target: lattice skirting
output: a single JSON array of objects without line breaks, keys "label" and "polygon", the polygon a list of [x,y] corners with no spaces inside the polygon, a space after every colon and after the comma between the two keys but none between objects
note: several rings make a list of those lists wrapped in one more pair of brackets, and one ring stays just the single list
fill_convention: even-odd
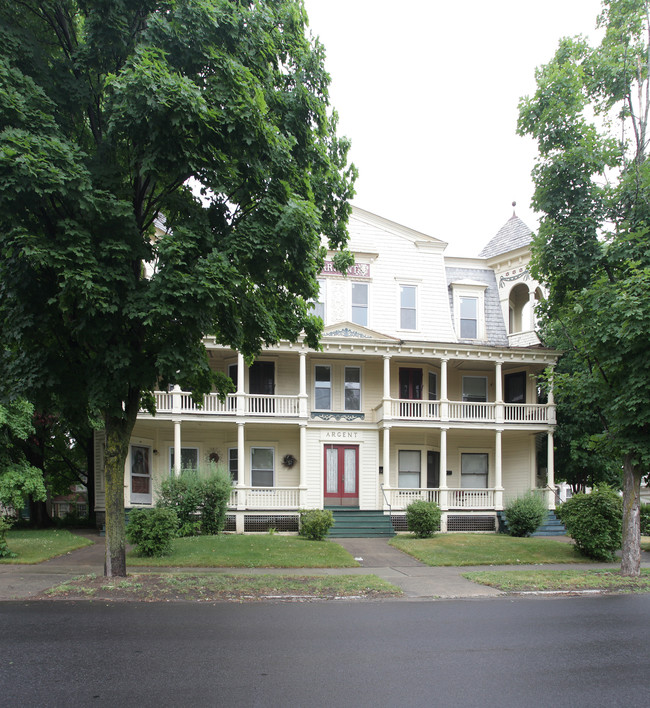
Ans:
[{"label": "lattice skirting", "polygon": [[[464,514],[466,515],[452,514],[446,514],[446,526],[448,532],[457,532],[461,531],[470,532],[484,531],[493,532],[496,530],[496,520],[494,515]],[[391,519],[393,527],[396,532],[404,532],[408,531],[405,514],[392,514]]]},{"label": "lattice skirting", "polygon": [[299,529],[299,515],[275,515],[261,514],[259,515],[244,515],[244,532],[267,532],[270,528],[274,528],[277,532],[293,532],[297,533]]}]

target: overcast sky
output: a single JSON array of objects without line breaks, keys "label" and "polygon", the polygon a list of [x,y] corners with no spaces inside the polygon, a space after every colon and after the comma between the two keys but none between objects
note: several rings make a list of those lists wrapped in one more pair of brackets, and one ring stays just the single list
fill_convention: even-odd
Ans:
[{"label": "overcast sky", "polygon": [[512,201],[517,201],[516,214],[535,231],[538,217],[530,208],[533,188],[530,176],[536,152],[533,141],[516,135],[519,98],[535,91],[534,70],[551,59],[562,36],[593,35],[601,0],[463,0],[457,3],[438,0],[305,0],[312,32],[320,38],[327,51],[326,67],[332,76],[331,101],[341,117],[339,132],[352,140],[351,158],[359,170],[355,205],[450,243],[446,254],[475,256],[512,214]]}]

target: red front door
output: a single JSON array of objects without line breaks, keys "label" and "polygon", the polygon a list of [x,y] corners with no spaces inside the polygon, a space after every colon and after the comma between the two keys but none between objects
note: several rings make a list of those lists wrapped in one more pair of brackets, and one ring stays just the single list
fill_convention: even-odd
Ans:
[{"label": "red front door", "polygon": [[324,493],[325,505],[338,506],[358,506],[359,446],[355,445],[325,445],[324,454]]}]

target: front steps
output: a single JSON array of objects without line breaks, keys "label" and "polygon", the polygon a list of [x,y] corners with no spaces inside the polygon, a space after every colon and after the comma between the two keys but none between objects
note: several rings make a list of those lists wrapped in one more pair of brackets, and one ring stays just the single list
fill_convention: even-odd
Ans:
[{"label": "front steps", "polygon": [[329,537],[348,538],[391,537],[395,535],[390,516],[385,514],[380,510],[360,510],[355,507],[325,507],[333,512],[335,523],[329,532]]},{"label": "front steps", "polygon": [[[566,535],[566,528],[558,518],[553,510],[549,510],[546,521],[531,535],[535,537]],[[508,533],[508,525],[503,511],[497,511],[498,523],[498,529],[500,533]]]}]

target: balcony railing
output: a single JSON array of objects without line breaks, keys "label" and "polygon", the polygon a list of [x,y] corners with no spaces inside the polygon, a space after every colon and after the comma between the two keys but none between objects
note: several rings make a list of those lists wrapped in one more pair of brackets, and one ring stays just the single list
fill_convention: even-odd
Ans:
[{"label": "balcony railing", "polygon": [[[385,404],[381,404],[371,413],[366,416],[365,420],[380,419],[389,411],[391,419],[409,421],[447,421],[473,423],[538,424],[554,423],[553,407],[546,404],[527,404],[451,401],[443,403],[439,401],[400,399],[391,399]],[[158,391],[154,394],[157,412],[162,413],[217,415],[242,415],[291,418],[300,416],[300,397],[296,395],[271,395],[241,394],[241,409],[238,409],[238,394],[229,394],[223,400],[215,393],[203,397],[202,405],[196,405],[190,393]],[[337,420],[345,418],[341,413]]]},{"label": "balcony railing", "polygon": [[388,497],[388,501],[392,509],[403,509],[414,501],[423,501],[439,503],[439,489],[404,488],[384,490]]}]

